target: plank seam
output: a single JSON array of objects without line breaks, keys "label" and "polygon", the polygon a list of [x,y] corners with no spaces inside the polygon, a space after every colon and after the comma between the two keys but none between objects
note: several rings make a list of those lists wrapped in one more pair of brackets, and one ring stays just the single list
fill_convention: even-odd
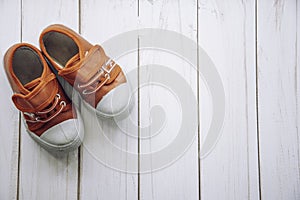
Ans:
[{"label": "plank seam", "polygon": [[[139,36],[138,34],[137,43],[137,88],[137,104],[138,120],[137,118],[138,124],[138,140],[137,144],[138,148],[138,156],[137,177],[138,181],[137,186],[137,199],[139,200],[141,199],[140,195],[140,43]],[[139,18],[140,14],[140,0],[137,0],[137,18]]]},{"label": "plank seam", "polygon": [[[18,156],[17,173],[17,190],[16,199],[19,200],[20,196],[20,171],[21,153],[21,112],[19,112],[18,117]],[[20,0],[20,14],[21,12],[20,19],[20,42],[22,42],[23,38],[23,31],[22,27],[23,23],[23,0]]]},{"label": "plank seam", "polygon": [[18,129],[18,135],[19,139],[18,144],[18,157],[17,172],[17,190],[16,199],[19,199],[20,189],[20,170],[21,154],[21,114],[19,111],[18,118],[18,124],[19,128]]},{"label": "plank seam", "polygon": [[258,182],[259,194],[259,198],[260,200],[262,199],[261,180],[261,169],[260,146],[260,142],[259,119],[259,86],[258,63],[258,0],[255,0],[255,59],[256,77],[256,88],[255,86],[256,92],[256,116],[257,134],[257,140],[258,164]]},{"label": "plank seam", "polygon": [[81,186],[80,188],[81,184],[81,147],[79,147],[78,150],[78,162],[77,177],[77,200],[80,200],[80,194]]},{"label": "plank seam", "polygon": [[[138,91],[137,89],[138,97],[138,129],[138,195],[138,200],[140,200],[141,199],[140,194],[140,42],[139,35],[137,39],[138,44],[137,59],[138,59],[137,61],[138,67],[137,71],[138,71],[137,75]],[[139,3],[139,0],[138,1]]]},{"label": "plank seam", "polygon": [[196,15],[197,15],[196,24],[197,34],[196,32],[197,52],[197,92],[197,104],[198,102],[197,108],[198,128],[197,132],[198,130],[198,199],[200,200],[202,199],[201,192],[201,160],[200,155],[201,144],[200,125],[200,82],[199,77],[200,75],[199,70],[200,72],[199,59],[199,39],[200,35],[199,30],[199,0],[197,0],[196,4],[197,8]]},{"label": "plank seam", "polygon": [[78,0],[78,30],[80,35],[81,33],[81,7],[82,3],[81,5],[81,0]]},{"label": "plank seam", "polygon": [[23,0],[20,0],[20,9],[21,13],[20,22],[20,42],[22,42],[23,38],[23,25],[22,27],[23,23]]},{"label": "plank seam", "polygon": [[[78,151],[78,158],[77,163],[78,161],[77,166],[78,164],[77,173],[77,200],[80,200],[81,184],[81,159],[82,161],[81,156],[82,158],[81,153],[81,146],[79,146]],[[80,35],[81,33],[81,7],[82,3],[81,5],[81,0],[78,0],[78,31]]]},{"label": "plank seam", "polygon": [[141,16],[140,15],[140,4],[139,0],[137,2],[137,17]]}]

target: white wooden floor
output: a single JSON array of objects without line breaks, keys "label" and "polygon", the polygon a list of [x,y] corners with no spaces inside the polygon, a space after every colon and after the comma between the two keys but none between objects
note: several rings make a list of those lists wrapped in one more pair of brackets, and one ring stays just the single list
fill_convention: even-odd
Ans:
[{"label": "white wooden floor", "polygon": [[[111,199],[148,200],[200,199],[205,200],[234,199],[293,200],[300,199],[300,21],[300,2],[296,0],[227,0],[92,0],[0,0],[0,54],[2,59],[5,52],[13,43],[28,42],[38,46],[38,38],[43,28],[53,23],[62,23],[79,32],[91,42],[101,44],[115,36],[128,31],[145,28],[156,28],[175,31],[189,38],[197,44],[207,53],[214,63],[223,83],[225,94],[225,119],[221,134],[215,147],[207,156],[199,159],[201,150],[213,111],[208,92],[200,75],[186,61],[168,53],[155,50],[135,50],[117,60],[123,67],[126,73],[135,73],[133,81],[149,83],[135,91],[134,96],[136,102],[130,117],[116,124],[108,120],[100,120],[83,108],[81,110],[85,125],[86,140],[79,150],[60,158],[54,157],[38,146],[27,134],[20,120],[20,115],[13,105],[11,99],[11,90],[1,65],[0,72],[0,199],[48,200],[59,199]],[[179,129],[181,113],[173,94],[162,86],[149,84],[153,78],[150,72],[136,69],[148,64],[167,65],[182,76],[189,85],[198,101],[199,126],[195,132],[195,137],[188,149],[180,158],[171,164],[158,169],[152,162],[152,156],[148,161],[140,158],[144,153],[148,154],[162,149],[172,141]],[[157,136],[141,138],[141,133],[152,134],[151,129],[145,129],[151,122],[150,110],[154,111],[161,104],[159,112],[163,110],[167,121]],[[101,128],[111,145],[104,144],[101,139],[94,141],[97,146],[97,151],[88,145],[93,135],[97,134]],[[144,42],[138,35],[133,44],[137,48]],[[126,154],[115,151],[115,147],[122,149]],[[198,59],[198,70],[202,68]],[[140,169],[149,169],[147,173]]]}]

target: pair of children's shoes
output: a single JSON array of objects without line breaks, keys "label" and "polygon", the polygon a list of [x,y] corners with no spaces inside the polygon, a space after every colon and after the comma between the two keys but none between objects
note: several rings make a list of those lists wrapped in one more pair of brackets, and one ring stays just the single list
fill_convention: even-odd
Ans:
[{"label": "pair of children's shoes", "polygon": [[72,106],[72,99],[77,104],[76,99],[81,99],[83,104],[98,116],[107,117],[114,117],[119,116],[128,111],[130,107],[130,86],[120,66],[113,60],[107,56],[101,46],[91,44],[74,31],[62,25],[55,24],[44,29],[40,36],[39,40],[41,51],[35,47],[26,43],[22,43],[14,45],[8,49],[4,57],[4,67],[11,86],[14,93],[12,99],[16,107],[21,111],[27,131],[32,138],[47,150],[54,153],[61,152],[68,152],[77,149],[83,141],[84,133],[84,126],[79,112],[76,106]]}]

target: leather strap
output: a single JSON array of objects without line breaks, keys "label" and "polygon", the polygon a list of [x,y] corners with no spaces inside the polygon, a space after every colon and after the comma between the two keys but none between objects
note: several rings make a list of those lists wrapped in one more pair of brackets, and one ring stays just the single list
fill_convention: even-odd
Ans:
[{"label": "leather strap", "polygon": [[40,83],[30,92],[26,95],[24,95],[19,93],[12,95],[12,99],[14,103],[19,110],[23,112],[28,112],[32,113],[39,112],[43,110],[52,103],[58,91],[58,83],[54,74],[52,73],[43,78],[40,78]]},{"label": "leather strap", "polygon": [[[78,90],[81,91],[83,90],[77,86],[80,85],[84,85],[88,83],[100,73],[103,66],[104,66],[109,70],[111,66],[105,66],[109,58],[105,53],[101,46],[95,45],[88,51],[84,58],[80,60],[79,56],[78,54],[71,58],[64,68],[57,73],[68,81],[72,85]],[[117,65],[109,72],[109,80],[105,81],[105,85],[112,83],[116,78],[121,71],[121,68]],[[106,78],[105,76],[100,76],[99,80],[101,84]],[[114,63],[113,61],[110,63]]]}]

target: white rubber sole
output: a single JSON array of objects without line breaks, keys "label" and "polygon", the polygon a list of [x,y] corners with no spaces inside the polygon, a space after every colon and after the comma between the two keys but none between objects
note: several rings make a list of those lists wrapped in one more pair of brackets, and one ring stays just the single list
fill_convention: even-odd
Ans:
[{"label": "white rubber sole", "polygon": [[81,117],[78,111],[79,110],[75,110],[78,112],[77,114],[78,118],[77,120],[81,120],[81,130],[78,130],[78,135],[70,142],[66,144],[61,145],[57,145],[46,142],[48,141],[43,140],[38,136],[29,130],[27,125],[23,116],[22,117],[23,122],[25,126],[27,132],[35,142],[37,142],[39,145],[50,153],[55,155],[64,154],[75,150],[82,144],[84,136],[84,129]]}]

